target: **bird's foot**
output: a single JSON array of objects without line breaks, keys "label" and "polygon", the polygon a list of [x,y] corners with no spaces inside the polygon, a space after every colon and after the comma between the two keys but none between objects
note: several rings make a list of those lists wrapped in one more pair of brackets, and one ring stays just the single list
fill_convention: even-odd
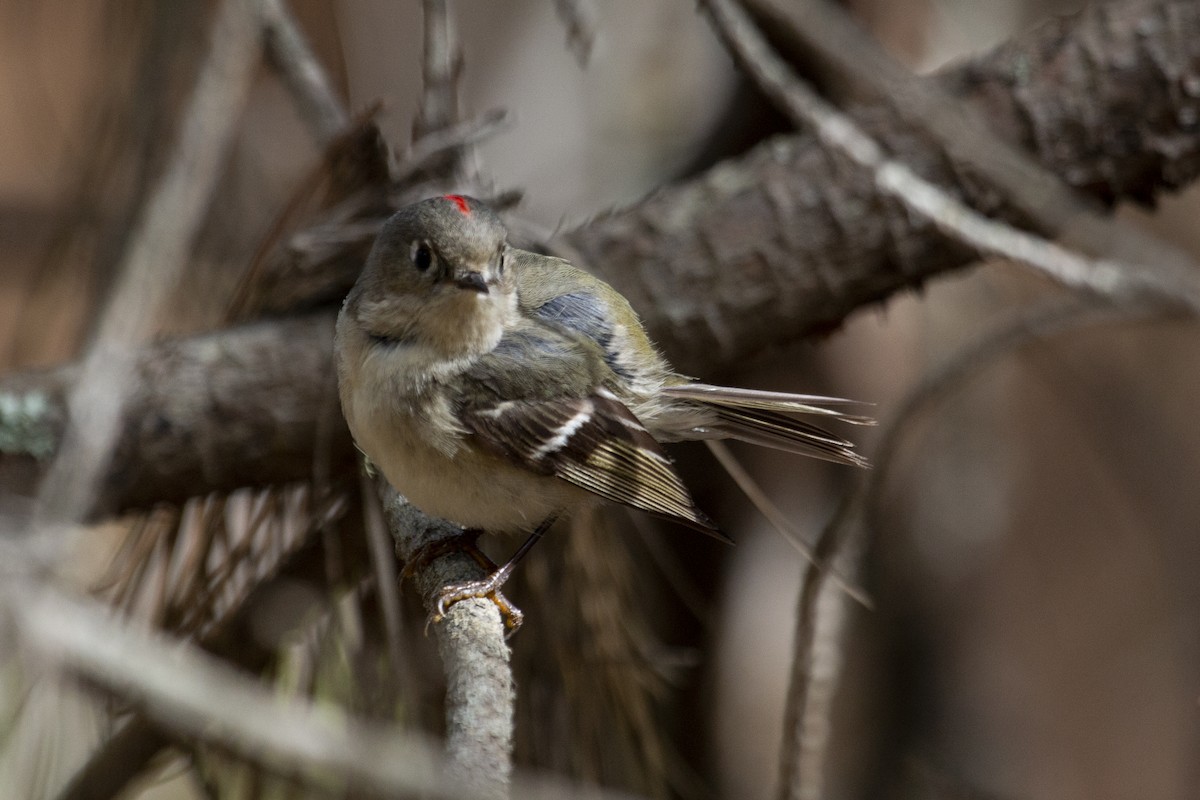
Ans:
[{"label": "bird's foot", "polygon": [[494,603],[500,611],[506,628],[506,638],[512,636],[523,623],[524,614],[501,593],[500,589],[511,573],[511,566],[499,567],[476,545],[482,531],[475,529],[467,529],[459,536],[446,538],[421,546],[406,563],[401,574],[404,578],[411,577],[442,556],[457,552],[467,553],[488,574],[487,578],[443,587],[439,593],[434,611],[430,615],[426,625],[442,621],[449,607],[460,601],[473,598],[486,599]]},{"label": "bird's foot", "polygon": [[500,590],[509,575],[509,571],[499,569],[492,573],[485,579],[447,586],[440,591],[435,610],[430,617],[430,622],[439,622],[445,615],[450,606],[461,601],[475,598],[489,600],[496,605],[500,612],[506,629],[506,638],[510,637],[521,627],[524,617],[523,612],[509,601]]}]

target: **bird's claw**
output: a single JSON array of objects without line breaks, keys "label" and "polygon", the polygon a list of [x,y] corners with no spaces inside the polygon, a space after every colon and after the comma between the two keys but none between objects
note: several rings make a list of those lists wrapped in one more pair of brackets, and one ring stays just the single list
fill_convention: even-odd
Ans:
[{"label": "bird's claw", "polygon": [[512,636],[521,627],[524,617],[523,612],[509,601],[500,590],[503,581],[495,579],[499,576],[495,574],[485,579],[444,587],[439,594],[435,605],[435,609],[428,619],[426,630],[431,623],[437,623],[444,619],[450,607],[461,601],[469,599],[486,599],[495,604],[501,614],[506,630],[506,639]]}]

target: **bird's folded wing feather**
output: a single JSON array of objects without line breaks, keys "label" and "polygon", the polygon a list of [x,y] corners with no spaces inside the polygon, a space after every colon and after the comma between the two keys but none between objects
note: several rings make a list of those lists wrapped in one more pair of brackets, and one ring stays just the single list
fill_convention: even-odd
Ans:
[{"label": "bird's folded wing feather", "polygon": [[555,349],[555,358],[511,358],[505,342],[473,367],[466,377],[493,392],[463,405],[459,415],[464,426],[476,436],[480,447],[534,472],[556,476],[605,499],[676,520],[719,537],[714,524],[699,510],[659,444],[624,404],[594,377],[597,373],[593,361],[603,359],[590,346],[560,340],[559,332],[526,329],[511,335],[520,339],[519,350],[527,355],[547,346]]}]

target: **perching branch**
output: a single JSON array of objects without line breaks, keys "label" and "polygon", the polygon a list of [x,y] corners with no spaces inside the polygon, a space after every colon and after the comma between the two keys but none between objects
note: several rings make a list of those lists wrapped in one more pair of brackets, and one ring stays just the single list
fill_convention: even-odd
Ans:
[{"label": "perching branch", "polygon": [[[447,680],[447,735],[446,744],[447,774],[482,797],[506,799],[512,771],[514,693],[509,649],[505,641],[505,628],[496,605],[485,599],[469,599],[451,605],[442,620],[433,623]],[[437,542],[462,536],[462,529],[450,523],[424,515],[388,486],[381,494],[385,499],[385,514],[400,558],[411,564],[420,550]],[[453,550],[417,568],[412,576],[428,611],[433,613],[441,589],[487,577],[480,565],[461,550]]]},{"label": "perching branch", "polygon": [[[21,599],[3,604],[12,614],[5,620],[29,651],[49,665],[131,703],[167,729],[223,748],[276,774],[302,777],[313,786],[370,797],[391,798],[418,794],[429,797],[487,800],[496,795],[478,792],[454,778],[453,765],[440,755],[437,745],[420,736],[345,716],[329,706],[318,707],[298,700],[283,701],[255,679],[239,675],[227,665],[137,626],[119,621],[90,604],[81,603],[31,583],[16,580],[5,587]],[[634,799],[599,789],[573,787],[553,779],[520,774],[513,782],[517,796],[534,799],[567,798],[602,800]]]},{"label": "perching branch", "polygon": [[[241,676],[224,664],[139,627],[118,621],[99,609],[29,583],[17,582],[5,587],[20,594],[20,602],[8,602],[13,630],[27,649],[50,665],[134,704],[164,726],[182,735],[219,746],[276,774],[301,776],[314,786],[371,797],[404,797],[416,794],[428,797],[483,800],[495,797],[459,783],[435,744],[417,735],[346,716],[329,707],[280,698],[252,678]],[[631,796],[589,787],[573,787],[555,779],[520,774],[513,781],[514,795],[532,800],[568,799],[591,800],[634,800]]]}]

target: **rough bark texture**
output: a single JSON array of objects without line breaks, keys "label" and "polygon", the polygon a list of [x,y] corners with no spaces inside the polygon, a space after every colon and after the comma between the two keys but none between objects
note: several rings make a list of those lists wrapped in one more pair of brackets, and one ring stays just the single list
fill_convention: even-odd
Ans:
[{"label": "rough bark texture", "polygon": [[[929,223],[909,216],[875,189],[873,176],[829,156],[811,136],[776,137],[735,162],[719,165],[692,183],[666,188],[630,209],[601,218],[565,236],[570,246],[628,297],[677,364],[689,372],[725,363],[766,346],[837,325],[852,311],[968,262],[972,253],[945,240]],[[1149,202],[1159,190],[1178,188],[1197,176],[1200,160],[1200,5],[1177,2],[1125,7],[1099,3],[1081,16],[1054,21],[989,55],[940,77],[949,94],[979,107],[999,133],[1032,151],[1039,162],[1105,203],[1122,198]],[[968,199],[975,208],[992,216],[1014,219],[1003,200],[947,160],[883,109],[863,108],[853,113],[863,126],[918,173]]]},{"label": "rough bark texture", "polygon": [[[851,311],[970,262],[972,254],[877,195],[870,175],[830,158],[811,137],[778,137],[686,184],[665,188],[632,208],[602,217],[563,237],[563,246],[625,293],[680,369],[701,375],[771,344],[835,326]],[[1080,16],[1051,23],[941,78],[954,95],[979,105],[998,131],[1030,147],[1039,161],[1101,200],[1128,198],[1148,201],[1160,190],[1180,187],[1200,173],[1200,6],[1184,0],[1119,7],[1101,3]],[[337,408],[331,369],[331,315],[320,315],[253,326],[152,348],[146,355],[100,511],[137,507],[236,487],[277,483],[308,476],[320,447],[336,459],[351,452]],[[902,129],[885,111],[861,108],[856,116],[921,173],[959,192],[986,213],[1006,216],[1003,201]],[[45,416],[62,419],[55,400],[66,376],[61,372],[35,378],[20,375],[0,381],[0,392],[18,397],[33,384],[51,397]],[[320,282],[328,300],[340,295],[353,277],[339,259]]]},{"label": "rough bark texture", "polygon": [[[506,799],[511,778],[515,695],[510,664],[511,653],[505,641],[505,630],[497,606],[487,599],[470,599],[453,604],[434,626],[447,683],[447,715],[446,750],[448,774],[481,798]],[[398,556],[410,563],[423,548],[461,535],[461,528],[423,514],[388,487],[385,491],[385,507],[388,526],[396,542]],[[413,573],[418,590],[431,614],[443,588],[488,577],[480,565],[459,549],[436,558]]]},{"label": "rough bark texture", "polygon": [[[104,481],[97,515],[248,486],[304,480],[336,463],[351,464],[352,450],[340,413],[332,371],[333,314],[321,313],[301,318],[260,323],[228,331],[160,344],[147,349],[136,364],[136,387],[129,400],[111,469]],[[0,413],[0,428],[10,427],[9,459],[31,467],[30,450],[40,450],[48,436],[57,441],[64,425],[63,394],[75,374],[72,367],[35,374],[12,376],[0,383],[0,393],[25,409],[34,408],[40,416],[8,420]],[[28,397],[43,399],[31,406]]]},{"label": "rough bark texture", "polygon": [[[764,346],[834,327],[855,309],[967,263],[973,255],[879,194],[870,175],[830,155],[813,136],[779,136],[687,183],[666,187],[633,207],[602,216],[563,237],[561,244],[629,297],[665,350],[688,372],[723,363]],[[1200,170],[1200,8],[1188,0],[1150,3],[1096,4],[1077,16],[1051,21],[987,55],[936,76],[946,94],[977,107],[998,134],[1030,151],[1041,164],[1105,204],[1123,198],[1150,203],[1157,193],[1186,185]],[[1021,223],[998,195],[884,108],[869,106],[852,111],[859,123],[923,176],[966,198],[977,210]],[[298,269],[313,301],[341,298],[353,281],[359,260],[339,257],[356,246],[346,239],[307,234],[292,241],[286,258],[277,260],[266,280],[267,310],[285,313],[299,300],[289,288]],[[369,238],[373,225],[364,222],[352,236]]]}]

